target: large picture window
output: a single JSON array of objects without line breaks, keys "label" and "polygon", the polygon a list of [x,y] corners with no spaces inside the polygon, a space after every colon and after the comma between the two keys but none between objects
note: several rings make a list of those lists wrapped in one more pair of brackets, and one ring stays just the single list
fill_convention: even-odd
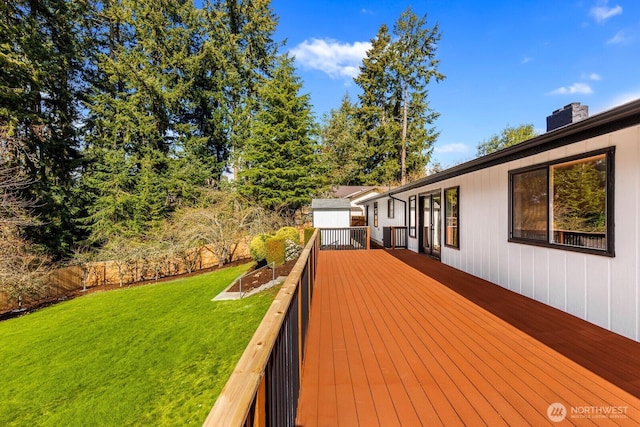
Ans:
[{"label": "large picture window", "polygon": [[445,216],[446,220],[445,227],[445,245],[454,248],[459,248],[459,187],[452,188],[444,189],[445,205]]},{"label": "large picture window", "polygon": [[510,172],[510,240],[526,243],[546,245],[580,251],[614,256],[613,201],[613,148],[607,150],[562,160],[525,169]]}]

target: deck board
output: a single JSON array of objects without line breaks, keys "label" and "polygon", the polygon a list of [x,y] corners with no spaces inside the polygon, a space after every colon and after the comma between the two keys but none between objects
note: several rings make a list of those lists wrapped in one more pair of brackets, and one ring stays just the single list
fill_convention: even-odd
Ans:
[{"label": "deck board", "polygon": [[[551,403],[559,402],[568,407],[626,407],[626,418],[566,418],[565,425],[628,425],[640,423],[640,399],[635,391],[640,378],[637,366],[640,355],[640,344],[610,333],[571,316],[408,251],[326,251],[320,252],[296,425],[307,427],[321,426],[518,425],[552,425],[546,411]],[[588,357],[590,343],[594,354]]]}]

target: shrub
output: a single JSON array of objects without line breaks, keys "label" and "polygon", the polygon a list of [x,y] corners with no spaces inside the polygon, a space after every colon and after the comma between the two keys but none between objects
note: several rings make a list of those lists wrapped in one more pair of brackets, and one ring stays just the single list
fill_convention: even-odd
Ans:
[{"label": "shrub", "polygon": [[284,239],[276,237],[269,237],[265,242],[266,254],[266,258],[267,264],[271,266],[274,262],[276,267],[285,264],[285,246],[286,244]]},{"label": "shrub", "polygon": [[303,247],[299,244],[297,244],[290,240],[286,240],[285,243],[285,261],[290,261],[298,258],[300,255],[302,251]]},{"label": "shrub", "polygon": [[265,261],[266,257],[266,247],[265,243],[267,239],[273,236],[267,234],[259,234],[254,236],[251,241],[249,247],[251,257],[257,262]]},{"label": "shrub", "polygon": [[298,229],[291,227],[282,227],[276,232],[275,237],[284,239],[285,240],[290,240],[296,244],[300,244],[300,235]]},{"label": "shrub", "polygon": [[305,228],[304,231],[304,246],[306,246],[311,238],[311,237],[315,231],[315,228]]}]

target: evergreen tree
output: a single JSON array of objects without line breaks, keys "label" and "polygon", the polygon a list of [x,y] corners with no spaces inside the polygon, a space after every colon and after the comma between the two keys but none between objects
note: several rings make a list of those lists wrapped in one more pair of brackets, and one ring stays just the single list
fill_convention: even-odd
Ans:
[{"label": "evergreen tree", "polygon": [[299,79],[294,73],[293,60],[287,56],[282,56],[271,80],[267,81],[258,91],[260,106],[252,123],[249,136],[244,151],[244,166],[240,172],[240,183],[238,191],[257,200],[267,209],[280,210],[286,216],[293,219],[297,210],[308,204],[313,196],[322,189],[324,181],[319,160],[319,148],[315,139],[316,131],[308,95],[299,95],[302,85]]},{"label": "evergreen tree", "polygon": [[428,105],[426,87],[431,79],[442,80],[445,76],[437,71],[439,61],[436,57],[436,48],[441,36],[437,24],[432,29],[426,26],[426,15],[421,18],[416,17],[409,6],[401,15],[394,27],[393,33],[395,37],[392,47],[393,55],[392,80],[394,88],[395,103],[399,104],[401,121],[400,152],[400,183],[405,185],[407,178],[407,170],[416,171],[416,167],[424,169],[428,161],[432,145],[438,135],[435,131],[427,128],[438,116]]},{"label": "evergreen tree", "polygon": [[321,131],[321,137],[324,160],[327,164],[328,174],[332,179],[332,185],[362,185],[362,167],[366,160],[366,147],[363,141],[356,136],[356,119],[355,115],[357,108],[346,94],[339,109],[333,110],[324,117],[324,124]]},{"label": "evergreen tree", "polygon": [[231,88],[230,80],[236,80],[236,74],[229,63],[229,32],[223,21],[223,12],[214,8],[207,2],[202,10],[197,11],[194,22],[196,26],[191,35],[191,57],[187,59],[187,72],[191,80],[182,112],[180,131],[181,138],[179,145],[183,150],[178,154],[179,166],[176,171],[188,169],[192,178],[202,186],[213,186],[219,181],[227,166],[230,148],[229,136],[230,114],[227,99]]},{"label": "evergreen tree", "polygon": [[554,229],[582,232],[606,232],[606,160],[602,155],[601,157],[566,165],[560,165],[552,168],[553,202],[553,213]]},{"label": "evergreen tree", "polygon": [[60,257],[69,250],[77,231],[71,218],[78,208],[73,197],[74,177],[80,161],[78,135],[74,123],[79,118],[78,100],[82,95],[83,88],[79,79],[82,60],[77,30],[84,14],[83,2],[67,0],[4,1],[0,6],[0,65],[3,71],[0,80],[0,136],[3,140],[3,156],[10,166],[20,167],[35,184],[29,188],[27,197],[37,198],[39,204],[35,211],[42,225],[28,233],[32,241],[43,244],[52,255]]},{"label": "evergreen tree", "polygon": [[110,230],[121,230],[124,234],[144,232],[167,216],[179,198],[186,197],[184,184],[171,179],[176,155],[185,151],[177,144],[188,139],[183,136],[190,131],[183,125],[181,112],[189,90],[187,66],[192,38],[193,6],[187,2],[122,0],[118,2],[105,2],[102,7],[94,7],[102,25],[99,33],[92,91],[87,106],[89,110],[86,140],[88,157],[92,160],[85,173],[85,185],[93,201],[89,207],[89,225],[93,240],[104,240]]},{"label": "evergreen tree", "polygon": [[427,86],[433,78],[438,82],[445,77],[437,70],[439,63],[436,57],[437,43],[441,39],[437,24],[432,28],[427,27],[426,16],[419,18],[409,8],[398,18],[391,36],[386,25],[381,26],[360,69],[360,74],[355,80],[362,90],[357,118],[359,136],[367,143],[369,160],[362,172],[367,176],[362,180],[371,183],[405,183],[408,176],[423,176],[434,143],[438,134],[431,126],[439,115],[430,108],[427,98]]},{"label": "evergreen tree", "polygon": [[228,114],[229,123],[227,134],[234,174],[236,177],[243,160],[244,142],[248,137],[252,118],[259,107],[257,103],[258,90],[271,76],[276,62],[279,45],[273,38],[277,25],[277,19],[271,8],[271,0],[214,0],[214,9],[220,12],[225,31],[221,44],[226,46],[227,59],[230,69],[226,81],[227,97],[226,110]]},{"label": "evergreen tree", "polygon": [[391,39],[387,26],[383,24],[380,28],[376,36],[371,42],[372,46],[363,60],[359,75],[354,79],[363,91],[359,96],[359,107],[357,113],[357,138],[363,141],[367,147],[366,158],[362,172],[362,181],[366,184],[378,184],[396,182],[399,169],[399,163],[395,154],[397,150],[395,149],[399,134],[398,122],[394,120],[390,105],[391,89],[388,72],[392,63],[390,47]]}]

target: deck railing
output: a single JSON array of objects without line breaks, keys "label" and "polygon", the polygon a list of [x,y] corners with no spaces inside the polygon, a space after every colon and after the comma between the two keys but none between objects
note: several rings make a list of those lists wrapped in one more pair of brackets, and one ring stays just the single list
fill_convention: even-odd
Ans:
[{"label": "deck railing", "polygon": [[316,230],[307,244],[255,333],[205,421],[204,426],[271,426],[294,425],[297,408],[302,364],[304,359],[304,349],[319,249],[319,232]]},{"label": "deck railing", "polygon": [[589,248],[607,250],[606,234],[602,232],[579,232],[563,230],[554,230],[553,234],[554,238],[554,243],[562,244],[572,246]]},{"label": "deck railing", "polygon": [[[553,232],[551,243],[582,248],[599,249],[606,250],[607,246],[606,233],[602,232],[586,232],[555,229]],[[519,238],[538,240],[542,240],[543,241],[547,239],[547,230],[528,230],[519,230]]]},{"label": "deck railing", "polygon": [[407,248],[407,226],[392,226],[390,227],[383,227],[383,243],[385,248],[389,248],[393,249],[398,248]]},{"label": "deck railing", "polygon": [[360,227],[330,228],[320,228],[320,250],[368,250],[370,247],[370,230],[368,226],[362,226]]}]

